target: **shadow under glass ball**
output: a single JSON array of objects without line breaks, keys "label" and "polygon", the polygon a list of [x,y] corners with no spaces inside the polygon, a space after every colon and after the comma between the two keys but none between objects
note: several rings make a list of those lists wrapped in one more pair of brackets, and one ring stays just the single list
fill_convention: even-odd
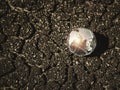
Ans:
[{"label": "shadow under glass ball", "polygon": [[86,56],[91,54],[94,50],[96,46],[96,39],[94,33],[88,29],[84,28],[73,28],[69,35],[68,40],[68,46],[70,51],[75,54],[82,57],[82,56]]}]

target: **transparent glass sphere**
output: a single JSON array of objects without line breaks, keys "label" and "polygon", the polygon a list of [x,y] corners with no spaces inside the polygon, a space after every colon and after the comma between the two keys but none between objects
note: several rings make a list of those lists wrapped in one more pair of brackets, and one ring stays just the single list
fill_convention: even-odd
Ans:
[{"label": "transparent glass sphere", "polygon": [[96,46],[96,38],[94,34],[91,30],[84,28],[73,28],[69,35],[68,40],[68,46],[70,51],[75,54],[79,56],[83,56],[90,55],[94,50]]}]

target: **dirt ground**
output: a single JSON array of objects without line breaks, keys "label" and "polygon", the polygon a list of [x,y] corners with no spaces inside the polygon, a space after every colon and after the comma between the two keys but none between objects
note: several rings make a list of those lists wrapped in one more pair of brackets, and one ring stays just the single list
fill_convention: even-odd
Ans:
[{"label": "dirt ground", "polygon": [[[120,0],[0,0],[0,90],[120,90]],[[67,44],[67,37],[73,27],[84,27],[90,29],[95,33],[97,40],[97,46],[95,50],[92,55],[85,57],[80,57],[76,56],[69,51]]]}]

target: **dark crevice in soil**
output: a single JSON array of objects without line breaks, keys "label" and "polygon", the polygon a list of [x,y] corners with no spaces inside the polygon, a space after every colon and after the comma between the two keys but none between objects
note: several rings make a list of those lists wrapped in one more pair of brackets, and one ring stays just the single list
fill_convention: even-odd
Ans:
[{"label": "dark crevice in soil", "polygon": [[36,31],[36,29],[33,23],[32,24],[32,20],[31,22],[30,19],[28,15],[26,14],[28,13],[24,13],[26,17],[27,22],[29,23],[32,29],[31,34],[26,38],[25,39],[25,40],[30,39],[35,35]]},{"label": "dark crevice in soil", "polygon": [[96,83],[97,82],[97,78],[96,77],[94,73],[93,78],[94,83]]},{"label": "dark crevice in soil", "polygon": [[90,72],[84,64],[83,66],[85,71],[89,74],[90,74]]},{"label": "dark crevice in soil", "polygon": [[65,84],[68,80],[68,70],[69,66],[67,65],[66,65],[65,72],[65,79],[63,83],[59,85],[61,86],[60,87],[59,90],[61,90],[62,86],[65,85]]},{"label": "dark crevice in soil", "polygon": [[1,43],[0,46],[0,53],[4,51],[3,50]]},{"label": "dark crevice in soil", "polygon": [[50,29],[48,33],[48,35],[52,35],[51,34],[53,31],[51,18],[51,14],[50,13],[47,17],[47,18],[49,25],[49,29]]},{"label": "dark crevice in soil", "polygon": [[28,76],[30,76],[31,72],[31,68],[33,68],[29,65],[27,64],[29,63],[27,63],[25,58],[21,57],[24,63],[28,68]]},{"label": "dark crevice in soil", "polygon": [[25,40],[22,40],[22,43],[18,51],[19,54],[21,54],[23,49],[23,47],[25,44]]},{"label": "dark crevice in soil", "polygon": [[5,35],[1,26],[0,31],[0,33],[4,35],[4,38],[0,44],[5,43],[7,41],[8,37],[6,34]]},{"label": "dark crevice in soil", "polygon": [[48,66],[44,69],[44,73],[45,72],[49,71],[52,67],[50,65]]},{"label": "dark crevice in soil", "polygon": [[88,26],[86,27],[90,27],[88,28],[92,27],[92,22],[94,21],[93,17],[88,23]]},{"label": "dark crevice in soil", "polygon": [[52,8],[51,13],[54,13],[57,9],[58,1],[56,0],[54,0],[53,10]]},{"label": "dark crevice in soil", "polygon": [[46,87],[47,83],[47,79],[46,75],[43,74],[42,77],[44,80],[44,87]]},{"label": "dark crevice in soil", "polygon": [[16,34],[17,38],[20,34],[21,25],[18,25],[18,29]]},{"label": "dark crevice in soil", "polygon": [[74,89],[75,90],[77,90],[76,85],[77,81],[78,83],[77,75],[74,71],[74,80],[72,85]]},{"label": "dark crevice in soil", "polygon": [[73,59],[73,54],[69,54],[71,55],[69,56],[71,61],[70,66],[73,66],[73,62],[74,58]]},{"label": "dark crevice in soil", "polygon": [[29,36],[29,37],[25,39],[29,39],[33,37],[36,31],[36,30],[33,24],[31,22],[30,24],[32,28],[32,32]]},{"label": "dark crevice in soil", "polygon": [[37,38],[35,43],[35,47],[39,52],[40,50],[40,48],[38,46],[39,42],[39,38]]},{"label": "dark crevice in soil", "polygon": [[104,10],[105,9],[102,13],[102,14],[99,18],[99,20],[101,20],[103,16],[107,13],[107,7],[109,6],[104,6]]},{"label": "dark crevice in soil", "polygon": [[52,42],[58,47],[62,46],[58,44],[55,40],[51,38]]},{"label": "dark crevice in soil", "polygon": [[54,4],[52,9],[48,15],[46,16],[49,24],[49,26],[50,32],[49,30],[48,35],[52,35],[51,34],[53,31],[52,25],[51,14],[55,12],[57,9],[58,1],[56,0],[54,0]]},{"label": "dark crevice in soil", "polygon": [[50,51],[50,55],[48,59],[51,60],[53,55],[54,55],[54,53]]}]

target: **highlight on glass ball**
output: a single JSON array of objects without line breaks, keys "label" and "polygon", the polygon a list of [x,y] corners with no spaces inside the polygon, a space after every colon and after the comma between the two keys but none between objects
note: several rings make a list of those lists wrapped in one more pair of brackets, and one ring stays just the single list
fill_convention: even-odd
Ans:
[{"label": "highlight on glass ball", "polygon": [[94,34],[91,30],[84,28],[73,28],[69,35],[68,40],[68,46],[70,51],[75,54],[82,57],[82,56],[86,56],[91,54],[94,50],[96,46],[96,38]]}]

